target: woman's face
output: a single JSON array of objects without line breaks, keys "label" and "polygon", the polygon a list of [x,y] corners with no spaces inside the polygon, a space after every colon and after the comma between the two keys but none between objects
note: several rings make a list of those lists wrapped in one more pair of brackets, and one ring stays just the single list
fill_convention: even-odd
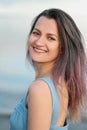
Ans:
[{"label": "woman's face", "polygon": [[29,42],[29,50],[30,56],[33,61],[37,63],[43,63],[47,62],[45,63],[53,62],[55,61],[58,55],[59,49],[59,38],[58,34],[57,25],[54,19],[50,19],[44,16],[41,16],[36,23],[36,24],[31,34],[30,33]]}]

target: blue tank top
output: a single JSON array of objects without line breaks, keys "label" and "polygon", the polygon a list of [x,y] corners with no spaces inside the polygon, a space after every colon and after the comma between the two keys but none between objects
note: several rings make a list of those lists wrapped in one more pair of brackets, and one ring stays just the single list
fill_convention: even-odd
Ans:
[{"label": "blue tank top", "polygon": [[[28,95],[26,95],[15,108],[12,114],[11,113],[10,122],[10,130],[27,130],[28,128],[28,111],[30,111],[26,108],[27,96]],[[59,97],[54,84],[52,80],[52,79],[49,78],[49,77],[45,77],[43,78],[39,78],[44,81],[49,85],[47,86],[51,89],[50,90],[52,97],[52,117],[51,121],[50,130],[68,130],[68,125],[66,125],[62,127],[56,126],[59,114],[60,106]]]}]

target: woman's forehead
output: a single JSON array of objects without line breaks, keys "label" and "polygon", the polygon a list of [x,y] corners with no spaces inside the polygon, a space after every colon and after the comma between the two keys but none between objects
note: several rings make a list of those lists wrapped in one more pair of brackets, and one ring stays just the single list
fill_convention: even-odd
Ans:
[{"label": "woman's forehead", "polygon": [[44,16],[41,16],[37,21],[34,28],[39,29],[47,30],[48,31],[53,33],[57,33],[58,35],[58,30],[56,21],[52,18],[48,18]]}]

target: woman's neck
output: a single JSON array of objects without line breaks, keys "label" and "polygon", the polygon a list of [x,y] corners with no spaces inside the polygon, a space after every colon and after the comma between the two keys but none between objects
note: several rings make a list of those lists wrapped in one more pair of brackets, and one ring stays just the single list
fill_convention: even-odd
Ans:
[{"label": "woman's neck", "polygon": [[36,74],[35,78],[37,79],[37,78],[49,76],[50,78],[52,76],[52,72],[53,64],[51,63],[49,64],[45,63],[41,63],[43,64],[38,63],[37,65],[36,63]]}]

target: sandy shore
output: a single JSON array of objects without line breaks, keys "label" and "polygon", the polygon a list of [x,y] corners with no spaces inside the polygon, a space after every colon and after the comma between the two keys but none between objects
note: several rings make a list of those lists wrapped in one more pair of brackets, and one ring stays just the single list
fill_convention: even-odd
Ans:
[{"label": "sandy shore", "polygon": [[10,125],[9,118],[10,120],[10,115],[6,115],[0,114],[0,130],[9,130],[10,129]]}]

